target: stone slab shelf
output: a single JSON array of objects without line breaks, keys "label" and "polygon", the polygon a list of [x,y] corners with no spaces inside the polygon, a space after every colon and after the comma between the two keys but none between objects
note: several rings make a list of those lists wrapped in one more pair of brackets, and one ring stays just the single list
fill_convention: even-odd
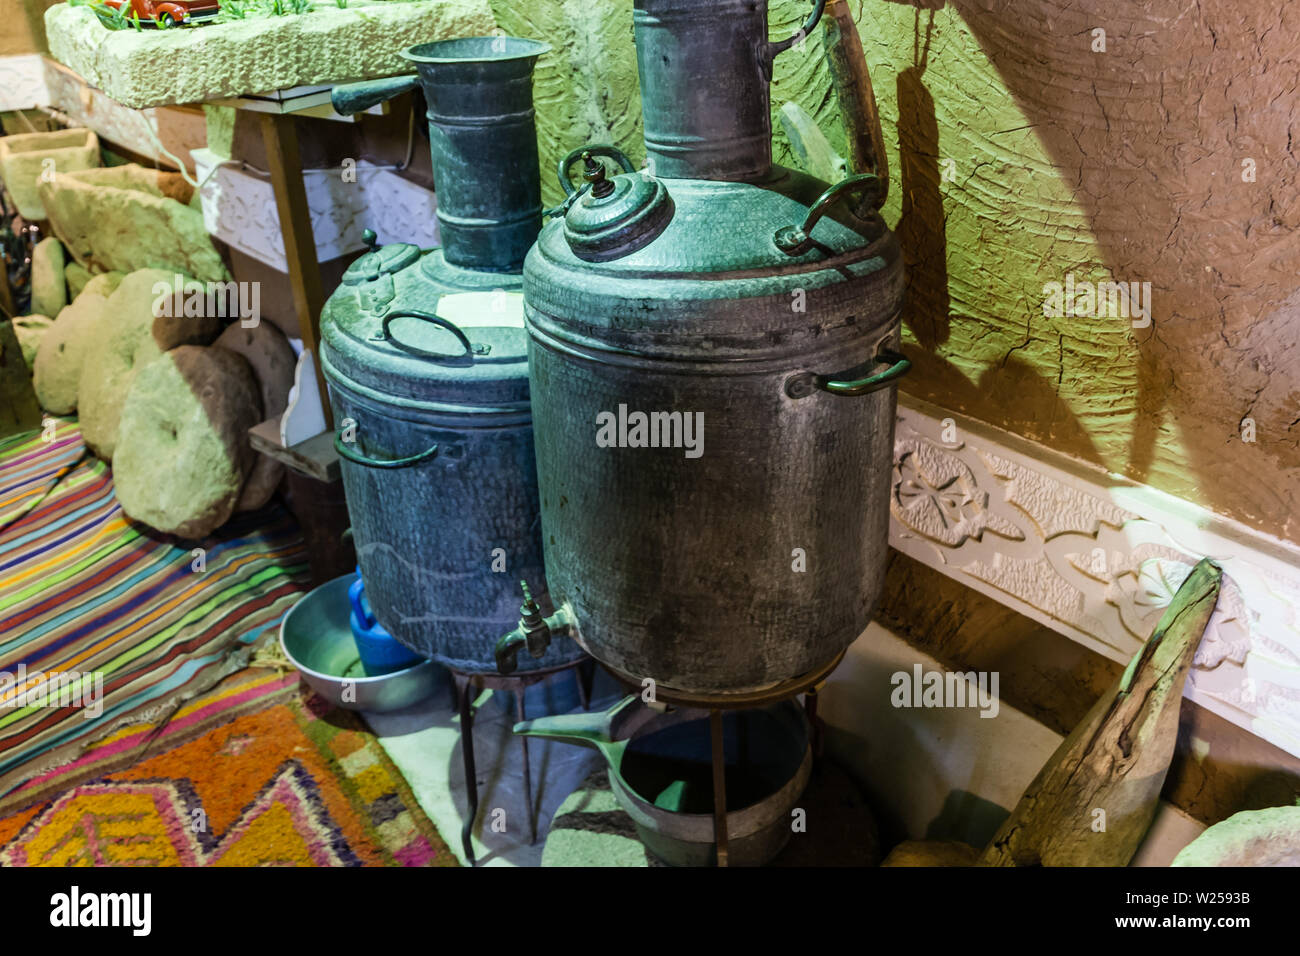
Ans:
[{"label": "stone slab shelf", "polygon": [[111,148],[118,147],[165,168],[195,170],[190,151],[205,145],[206,128],[203,111],[196,107],[162,107],[138,110],[128,108],[87,83],[67,67],[39,54],[0,57],[0,112],[47,107],[64,115],[70,126],[83,126],[94,131]]},{"label": "stone slab shelf", "polygon": [[345,8],[319,2],[309,13],[272,16],[251,13],[244,19],[168,29],[109,30],[88,7],[58,4],[46,11],[45,20],[51,55],[123,105],[138,108],[213,100],[307,85],[376,78],[409,72],[409,65],[399,53],[414,44],[447,38],[492,34],[497,27],[486,0],[350,0]]}]

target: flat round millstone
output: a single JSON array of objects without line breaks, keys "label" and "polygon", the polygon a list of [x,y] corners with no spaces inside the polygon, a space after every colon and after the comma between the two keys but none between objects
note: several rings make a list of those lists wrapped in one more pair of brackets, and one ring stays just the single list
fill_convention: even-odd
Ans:
[{"label": "flat round millstone", "polygon": [[243,357],[219,347],[180,346],[140,369],[123,408],[113,469],[117,496],[127,516],[151,527],[186,538],[201,538],[222,525],[231,515],[253,461],[246,431],[259,421],[260,399],[254,375]]},{"label": "flat round millstone", "polygon": [[48,237],[37,243],[33,250],[31,258],[31,308],[35,314],[56,315],[69,303],[68,288],[65,276],[65,259],[64,248],[57,238]]},{"label": "flat round millstone", "polygon": [[[297,357],[283,333],[270,323],[260,323],[248,328],[237,322],[225,328],[214,344],[241,355],[249,362],[260,389],[262,405],[262,420],[280,416],[287,406],[289,393],[293,386]],[[236,506],[237,511],[257,510],[268,502],[283,477],[284,465],[269,456],[259,453]]]},{"label": "flat round millstone", "polygon": [[38,400],[44,409],[55,414],[70,414],[77,410],[79,385],[88,349],[89,332],[104,318],[107,306],[107,293],[101,294],[107,283],[102,283],[95,289],[87,288],[73,303],[62,310],[40,339],[33,365],[34,384]]},{"label": "flat round millstone", "polygon": [[172,286],[176,274],[161,269],[141,269],[126,275],[108,299],[103,317],[87,331],[87,351],[78,388],[78,407],[82,436],[88,447],[103,460],[112,461],[115,453],[121,413],[138,370],[175,346],[186,344],[205,344],[215,338],[222,327],[219,318],[205,316],[188,317],[173,307],[165,314],[155,315],[155,304],[160,297],[155,290]]},{"label": "flat round millstone", "polygon": [[1243,866],[1260,867],[1300,866],[1300,806],[1286,806],[1237,813],[1225,820],[1210,827],[1177,854],[1170,866],[1223,867]]}]

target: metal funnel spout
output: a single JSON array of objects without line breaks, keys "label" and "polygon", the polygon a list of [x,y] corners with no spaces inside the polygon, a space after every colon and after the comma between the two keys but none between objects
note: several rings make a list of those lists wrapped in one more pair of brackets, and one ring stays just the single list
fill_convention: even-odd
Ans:
[{"label": "metal funnel spout", "polygon": [[403,57],[415,65],[428,106],[427,116],[443,251],[447,263],[471,269],[517,273],[542,226],[542,217],[532,76],[536,60],[551,49],[545,42],[515,37],[493,36],[452,39],[417,45],[404,52]]},{"label": "metal funnel spout", "polygon": [[[629,695],[605,712],[558,715],[523,721],[515,724],[513,732],[520,735],[538,737],[593,748],[603,756],[611,774],[618,776],[623,755],[628,743],[625,733],[625,711],[639,699],[634,695]],[[625,739],[615,739],[616,735]]]},{"label": "metal funnel spout", "polygon": [[341,113],[358,113],[420,85],[425,96],[443,256],[450,265],[481,271],[517,273],[542,224],[532,73],[537,59],[551,49],[548,43],[503,35],[452,39],[416,45],[401,55],[416,67],[416,74],[338,86],[330,96],[335,109]]}]

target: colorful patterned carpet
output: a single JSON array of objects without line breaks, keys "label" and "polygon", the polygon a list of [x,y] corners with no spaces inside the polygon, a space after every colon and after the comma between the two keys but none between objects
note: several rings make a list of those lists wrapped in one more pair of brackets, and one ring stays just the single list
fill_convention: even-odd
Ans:
[{"label": "colorful patterned carpet", "polygon": [[291,675],[255,668],[227,679],[219,687],[178,710],[162,729],[146,723],[126,728],[93,746],[75,763],[26,784],[9,797],[22,808],[0,820],[0,864],[8,866],[244,866],[257,865],[346,866],[455,866],[459,865],[376,740],[350,712],[330,708]]},{"label": "colorful patterned carpet", "polygon": [[74,420],[49,418],[45,430],[0,441],[0,798],[24,781],[76,760],[88,743],[127,722],[157,721],[245,664],[249,643],[278,622],[308,584],[306,554],[295,521],[279,506],[235,517],[212,538],[190,543],[156,534],[125,519],[116,500],[109,468],[86,451]]}]

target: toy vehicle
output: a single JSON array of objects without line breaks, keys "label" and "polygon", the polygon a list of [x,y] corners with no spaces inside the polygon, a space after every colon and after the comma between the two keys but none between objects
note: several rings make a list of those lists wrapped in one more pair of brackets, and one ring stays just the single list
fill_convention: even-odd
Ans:
[{"label": "toy vehicle", "polygon": [[128,7],[125,12],[129,16],[135,14],[141,22],[152,20],[162,27],[167,28],[180,24],[199,21],[214,17],[218,14],[220,7],[219,0],[103,0],[109,6],[119,10],[124,4]]}]

